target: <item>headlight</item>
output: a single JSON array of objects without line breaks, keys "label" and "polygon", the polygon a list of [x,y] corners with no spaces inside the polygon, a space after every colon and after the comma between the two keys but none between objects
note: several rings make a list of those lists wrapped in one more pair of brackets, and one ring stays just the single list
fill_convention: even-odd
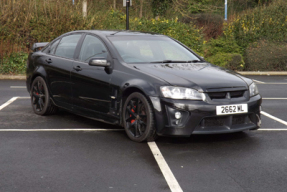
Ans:
[{"label": "headlight", "polygon": [[259,92],[259,91],[255,83],[253,82],[249,87],[250,97],[252,97],[260,93]]},{"label": "headlight", "polygon": [[196,90],[187,88],[180,87],[166,86],[162,86],[164,87],[160,87],[160,89],[164,97],[168,98],[177,99],[183,99],[200,100],[204,100],[204,96],[206,96],[202,93],[200,93]]}]

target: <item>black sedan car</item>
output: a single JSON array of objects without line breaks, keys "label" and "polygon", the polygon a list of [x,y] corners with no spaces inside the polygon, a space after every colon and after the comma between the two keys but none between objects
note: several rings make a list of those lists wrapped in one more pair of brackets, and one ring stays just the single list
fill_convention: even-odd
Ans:
[{"label": "black sedan car", "polygon": [[158,34],[126,31],[108,31],[88,30],[86,31],[75,31],[64,34],[49,43],[37,43],[33,45],[33,51],[29,56],[27,64],[27,88],[31,96],[31,102],[34,112],[39,115],[47,115],[55,113],[58,108],[63,108],[79,115],[112,124],[123,126],[129,138],[134,141],[138,142],[155,140],[157,136],[189,136],[193,134],[206,134],[227,133],[258,129],[261,123],[260,114],[262,99],[254,82],[232,71],[210,64],[187,47],[178,41],[167,36]]}]

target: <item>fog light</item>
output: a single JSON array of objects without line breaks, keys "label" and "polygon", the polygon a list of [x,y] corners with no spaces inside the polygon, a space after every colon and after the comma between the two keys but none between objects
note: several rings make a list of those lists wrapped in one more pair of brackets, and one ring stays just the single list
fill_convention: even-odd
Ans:
[{"label": "fog light", "polygon": [[179,112],[177,112],[176,111],[175,116],[176,119],[180,119],[182,116],[183,115]]}]

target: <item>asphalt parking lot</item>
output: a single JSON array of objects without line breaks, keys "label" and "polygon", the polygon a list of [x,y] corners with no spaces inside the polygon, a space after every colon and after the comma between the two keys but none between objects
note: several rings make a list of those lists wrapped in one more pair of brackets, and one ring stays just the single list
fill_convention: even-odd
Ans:
[{"label": "asphalt parking lot", "polygon": [[88,119],[63,111],[51,116],[38,116],[34,114],[30,104],[29,95],[25,87],[25,81],[13,80],[0,80],[0,192],[23,191],[28,192],[41,191],[67,191],[71,192],[88,191],[115,191],[119,192],[138,191],[150,191],[154,192],[167,191],[215,192],[222,191],[236,192],[245,191],[273,191],[286,191],[287,185],[287,87],[287,76],[248,76],[256,81],[260,92],[263,98],[262,111],[262,127],[258,130],[232,134],[212,135],[194,135],[189,138],[160,138],[154,143],[136,143],[129,140],[122,128]]}]

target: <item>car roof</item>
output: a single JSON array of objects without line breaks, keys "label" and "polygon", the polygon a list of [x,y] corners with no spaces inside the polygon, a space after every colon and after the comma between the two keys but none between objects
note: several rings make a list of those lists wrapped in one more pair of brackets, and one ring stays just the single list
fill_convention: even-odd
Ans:
[{"label": "car roof", "polygon": [[151,36],[149,35],[156,36],[164,36],[164,35],[156,33],[150,32],[133,31],[127,30],[79,30],[75,31],[72,31],[68,33],[79,32],[83,32],[92,33],[103,36],[110,36],[114,35],[119,36],[135,36],[140,35]]}]

